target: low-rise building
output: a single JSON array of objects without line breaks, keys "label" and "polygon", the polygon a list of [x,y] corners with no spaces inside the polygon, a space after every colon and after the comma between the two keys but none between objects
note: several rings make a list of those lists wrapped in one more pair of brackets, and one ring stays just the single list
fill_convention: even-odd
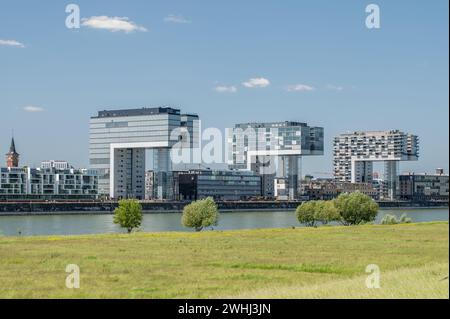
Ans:
[{"label": "low-rise building", "polygon": [[190,170],[192,171],[177,172],[179,189],[178,192],[178,199],[183,200],[195,200],[204,199],[208,197],[212,197],[216,200],[246,200],[252,198],[260,197],[262,193],[261,190],[261,177],[250,171],[226,170]]},{"label": "low-rise building", "polygon": [[21,168],[11,168],[0,168],[0,200],[78,200],[87,199],[92,200],[98,198],[98,175],[95,170],[77,169],[68,169],[64,170],[52,169],[31,168],[27,167]]},{"label": "low-rise building", "polygon": [[343,193],[350,193],[358,191],[377,200],[379,199],[379,193],[375,187],[370,183],[361,183],[339,182],[332,180],[323,179],[325,180],[312,180],[308,182],[304,182],[302,185],[302,195],[306,197],[310,200],[329,200],[333,199],[337,197]]},{"label": "low-rise building", "polygon": [[443,169],[437,169],[435,174],[415,174],[413,173],[403,174],[399,176],[398,198],[401,200],[421,201],[438,200],[449,200],[449,175],[444,173]]},{"label": "low-rise building", "polygon": [[51,169],[66,170],[71,168],[70,164],[66,161],[58,160],[47,160],[41,162],[41,169]]}]

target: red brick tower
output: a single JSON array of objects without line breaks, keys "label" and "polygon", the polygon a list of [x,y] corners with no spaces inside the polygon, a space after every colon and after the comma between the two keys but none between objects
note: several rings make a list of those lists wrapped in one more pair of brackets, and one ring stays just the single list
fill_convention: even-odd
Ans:
[{"label": "red brick tower", "polygon": [[20,166],[19,165],[19,158],[20,156],[16,151],[15,143],[14,138],[12,138],[9,152],[6,155],[6,164],[8,168],[12,168]]}]

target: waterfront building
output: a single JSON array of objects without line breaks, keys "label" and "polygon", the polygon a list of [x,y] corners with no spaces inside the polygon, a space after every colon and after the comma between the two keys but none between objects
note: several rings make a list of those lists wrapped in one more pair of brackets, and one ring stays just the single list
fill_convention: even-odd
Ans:
[{"label": "waterfront building", "polygon": [[343,193],[352,193],[358,191],[376,200],[380,199],[379,198],[379,191],[370,183],[358,183],[342,182],[338,182],[334,180],[329,180],[325,179],[323,180],[313,180],[306,182],[302,183],[302,195],[310,200],[331,200],[337,197]]},{"label": "waterfront building", "polygon": [[398,199],[403,200],[415,201],[416,202],[434,200],[449,200],[449,175],[444,173],[443,169],[437,169],[434,174],[417,174],[413,173],[403,174],[399,176]]},{"label": "waterfront building", "polygon": [[253,198],[261,197],[261,177],[250,171],[224,170],[191,170],[177,172],[178,178],[179,191],[178,200],[195,200],[204,199],[208,197],[212,197],[216,200],[247,200]]},{"label": "waterfront building", "polygon": [[[102,111],[90,119],[90,167],[97,170],[100,174],[99,185],[99,191],[101,195],[112,198],[128,198],[145,199],[146,150],[152,150],[154,178],[156,182],[154,186],[160,199],[170,198],[174,191],[166,188],[173,184],[172,163],[170,156],[170,148],[180,141],[184,147],[189,148],[198,145],[199,131],[199,119],[197,115],[189,114],[181,114],[179,109],[164,107]],[[177,132],[178,139],[171,138],[172,133]]]},{"label": "waterfront building", "polygon": [[20,155],[17,153],[14,139],[13,137],[11,140],[11,143],[9,151],[6,155],[6,167],[11,168],[15,168],[19,166],[19,161]]},{"label": "waterfront building", "polygon": [[334,175],[337,181],[356,183],[373,183],[373,162],[378,161],[383,161],[385,165],[384,176],[383,180],[387,183],[388,191],[387,197],[394,200],[399,166],[399,161],[413,161],[418,160],[419,154],[419,147],[418,136],[405,133],[398,130],[392,130],[389,131],[357,132],[342,134],[334,138]]},{"label": "waterfront building", "polygon": [[97,198],[98,192],[98,176],[96,172],[92,170],[80,169],[68,169],[64,170],[52,169],[32,168],[26,167],[22,168],[12,167],[0,168],[0,200],[79,200],[86,199],[93,200]]},{"label": "waterfront building", "polygon": [[250,170],[263,176],[263,196],[273,196],[279,199],[288,199],[292,200],[298,197],[299,180],[301,176],[301,158],[305,156],[324,155],[324,130],[320,127],[311,127],[304,123],[287,121],[286,122],[252,123],[237,124],[228,137],[228,164],[232,169]]},{"label": "waterfront building", "polygon": [[52,169],[63,170],[67,170],[71,168],[71,166],[67,161],[55,160],[47,160],[41,162],[41,169]]}]

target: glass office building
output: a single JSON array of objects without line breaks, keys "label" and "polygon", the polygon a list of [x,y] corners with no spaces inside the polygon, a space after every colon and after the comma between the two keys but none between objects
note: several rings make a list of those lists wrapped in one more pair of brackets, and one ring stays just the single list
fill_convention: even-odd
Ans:
[{"label": "glass office building", "polygon": [[250,170],[262,176],[263,196],[272,196],[282,199],[296,199],[298,195],[299,182],[302,156],[324,155],[324,129],[320,127],[310,127],[306,123],[287,121],[285,122],[255,123],[236,124],[233,130],[228,132],[228,163],[232,169],[243,169]]},{"label": "glass office building", "polygon": [[[185,146],[190,147],[198,142],[194,141],[199,135],[197,131],[199,127],[197,115],[181,114],[180,110],[166,107],[149,108],[101,111],[95,116],[90,119],[90,167],[97,170],[100,174],[99,183],[99,194],[105,196],[116,199],[123,198],[129,198],[144,199],[145,193],[146,150],[153,150],[153,162],[155,174],[159,176],[159,180],[169,179],[172,168],[170,153],[171,147],[181,141],[188,141]],[[175,131],[176,137],[172,137]]]}]

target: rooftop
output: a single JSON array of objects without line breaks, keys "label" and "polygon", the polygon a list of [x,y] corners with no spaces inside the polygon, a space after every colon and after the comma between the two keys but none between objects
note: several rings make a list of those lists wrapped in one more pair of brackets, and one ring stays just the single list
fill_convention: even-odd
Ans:
[{"label": "rooftop", "polygon": [[168,107],[144,108],[132,109],[110,110],[99,111],[97,116],[91,118],[106,118],[117,117],[138,116],[142,116],[160,114],[169,114],[180,115],[180,110]]}]

